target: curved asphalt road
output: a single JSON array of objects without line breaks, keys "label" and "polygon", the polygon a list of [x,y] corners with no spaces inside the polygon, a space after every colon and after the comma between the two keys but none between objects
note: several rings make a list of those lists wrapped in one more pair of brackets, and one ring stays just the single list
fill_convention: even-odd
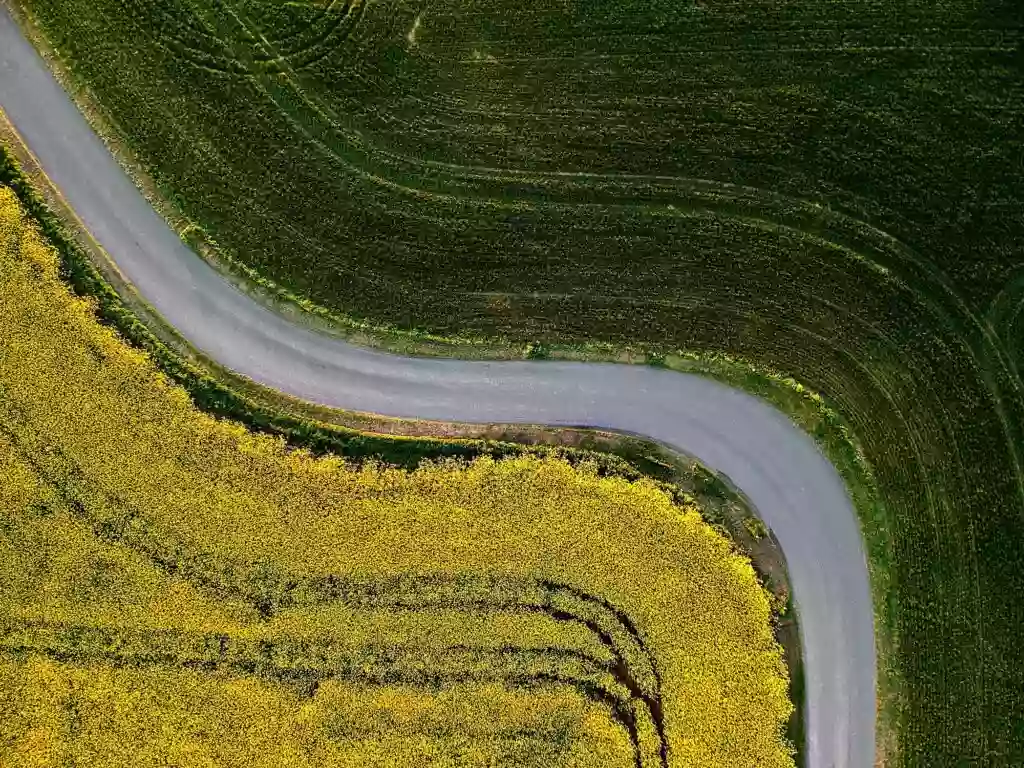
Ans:
[{"label": "curved asphalt road", "polygon": [[640,433],[680,448],[727,475],[747,494],[784,548],[800,616],[806,680],[808,764],[812,768],[870,768],[874,759],[875,669],[872,610],[865,556],[856,518],[838,474],[809,439],[777,411],[757,399],[708,379],[638,366],[549,362],[471,362],[440,359],[406,359],[352,346],[293,325],[232,288],[181,242],[151,207],[101,143],[8,14],[0,6],[0,104],[82,220],[142,295],[195,346],[222,364],[261,383],[311,401],[347,409],[441,420],[589,425]]}]

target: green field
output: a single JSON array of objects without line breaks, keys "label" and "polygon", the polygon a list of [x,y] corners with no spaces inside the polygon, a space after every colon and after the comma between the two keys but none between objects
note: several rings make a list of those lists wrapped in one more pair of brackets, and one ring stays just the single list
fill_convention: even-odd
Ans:
[{"label": "green field", "polygon": [[889,585],[879,604],[879,625],[895,688],[886,704],[897,726],[899,765],[1015,765],[1024,762],[1023,669],[1014,662],[1020,630],[1024,420],[1024,165],[1024,18],[1013,0],[683,3],[580,0],[303,3],[250,0],[18,0],[35,18],[60,57],[95,96],[107,121],[181,215],[222,258],[341,315],[433,334],[567,345],[596,341],[671,351],[724,352],[798,379],[843,415],[864,452],[885,506],[864,517],[877,584]]}]

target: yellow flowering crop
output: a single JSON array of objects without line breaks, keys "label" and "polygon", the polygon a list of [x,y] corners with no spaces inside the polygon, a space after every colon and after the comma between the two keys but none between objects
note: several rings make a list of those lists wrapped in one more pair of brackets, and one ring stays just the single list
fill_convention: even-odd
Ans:
[{"label": "yellow flowering crop", "polygon": [[72,296],[58,279],[55,256],[25,221],[13,193],[0,187],[0,637],[0,765],[150,765],[636,765],[784,768],[794,763],[780,733],[791,711],[781,653],[771,634],[769,601],[749,564],[691,508],[680,508],[652,484],[599,477],[594,469],[534,458],[431,464],[413,472],[316,458],[199,412],[145,357],[96,322],[87,302]]}]

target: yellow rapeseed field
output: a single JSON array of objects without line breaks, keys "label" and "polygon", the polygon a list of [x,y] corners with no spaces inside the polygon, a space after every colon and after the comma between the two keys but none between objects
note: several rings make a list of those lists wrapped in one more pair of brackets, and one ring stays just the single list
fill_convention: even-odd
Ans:
[{"label": "yellow rapeseed field", "polygon": [[659,765],[710,768],[789,767],[793,760],[781,734],[791,710],[781,652],[771,635],[769,601],[748,563],[692,509],[677,506],[652,484],[599,477],[594,469],[532,458],[425,466],[414,472],[315,458],[197,411],[144,355],[121,342],[58,279],[56,257],[26,221],[12,192],[0,186],[0,666],[0,765],[348,766],[355,765]]}]

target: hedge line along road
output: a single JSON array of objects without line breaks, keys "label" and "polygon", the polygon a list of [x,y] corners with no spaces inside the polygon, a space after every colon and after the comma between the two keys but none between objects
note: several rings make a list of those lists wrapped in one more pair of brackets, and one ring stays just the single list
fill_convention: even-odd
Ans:
[{"label": "hedge line along road", "polygon": [[240,293],[183,244],[131,182],[0,3],[0,105],[87,228],[146,300],[192,344],[225,366],[270,387],[324,405],[397,416],[473,422],[510,422],[597,426],[648,436],[693,455],[728,476],[749,498],[779,539],[786,556],[800,619],[806,681],[807,762],[811,768],[870,768],[875,750],[875,657],[872,607],[865,553],[856,517],[839,476],[812,441],[779,412],[758,399],[711,380],[642,366],[553,362],[490,362],[404,358],[364,349],[298,327]]}]

